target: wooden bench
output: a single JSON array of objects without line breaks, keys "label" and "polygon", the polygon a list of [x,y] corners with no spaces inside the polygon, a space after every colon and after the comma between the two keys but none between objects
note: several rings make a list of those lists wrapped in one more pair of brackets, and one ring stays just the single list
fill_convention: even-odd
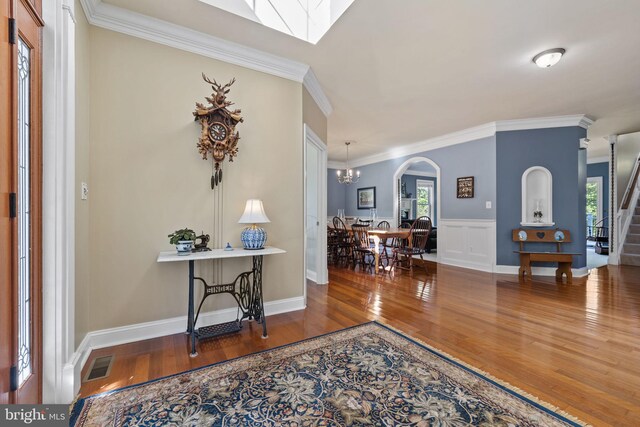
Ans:
[{"label": "wooden bench", "polygon": [[[571,236],[569,230],[551,229],[552,230],[524,229],[512,229],[512,235],[513,241],[520,243],[520,250],[513,252],[519,254],[520,260],[519,277],[525,277],[525,275],[531,278],[531,262],[557,262],[556,278],[562,280],[562,276],[566,275],[568,284],[572,282],[572,272],[571,267],[573,260],[573,256],[582,255],[577,253],[568,253],[560,251],[562,243],[571,243]],[[529,244],[536,243],[554,243],[558,246],[556,252],[548,251],[544,252],[540,251],[526,251],[524,247],[525,243]]]}]

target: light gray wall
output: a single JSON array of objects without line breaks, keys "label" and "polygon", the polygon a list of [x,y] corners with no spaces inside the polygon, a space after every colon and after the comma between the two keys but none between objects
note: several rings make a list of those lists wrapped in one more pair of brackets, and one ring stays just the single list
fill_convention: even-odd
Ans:
[{"label": "light gray wall", "polygon": [[[441,219],[495,219],[496,179],[496,145],[495,136],[477,140],[372,164],[357,168],[362,173],[359,183],[346,187],[346,214],[353,216],[368,216],[368,210],[357,210],[357,188],[376,187],[376,203],[378,217],[393,217],[393,176],[402,163],[411,158],[418,157],[427,157],[437,164],[441,171],[441,193],[438,200],[441,204]],[[475,197],[471,199],[456,199],[456,178],[465,176],[475,176]],[[341,193],[332,194],[329,188],[329,199],[341,200]],[[485,201],[492,201],[492,209],[485,209]],[[335,180],[335,171],[330,170],[329,174],[333,173]]]},{"label": "light gray wall", "polygon": [[[568,229],[572,237],[572,243],[563,244],[563,251],[582,254],[574,258],[573,266],[577,268],[586,266],[586,150],[579,150],[579,139],[586,137],[586,130],[579,127],[558,128],[501,132],[496,133],[497,171],[497,215],[496,219],[497,245],[497,265],[519,265],[518,255],[512,252],[518,249],[518,243],[512,241],[512,229],[519,228],[521,219],[521,179],[524,171],[533,166],[542,166],[548,169],[552,175],[554,228]],[[555,250],[555,244],[525,244],[525,249],[536,251]]]}]

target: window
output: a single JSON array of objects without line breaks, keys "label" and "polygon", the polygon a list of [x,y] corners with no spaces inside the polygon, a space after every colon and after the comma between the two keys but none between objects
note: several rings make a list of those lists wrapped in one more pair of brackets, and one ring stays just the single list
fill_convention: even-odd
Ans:
[{"label": "window", "polygon": [[592,236],[595,231],[593,228],[597,224],[601,226],[604,224],[599,224],[597,223],[603,219],[602,206],[602,177],[589,177],[587,180],[587,190],[586,195],[587,202],[586,206],[587,226],[588,237]]},{"label": "window", "polygon": [[247,0],[243,2],[238,0],[199,0],[203,2],[256,22],[263,25],[313,44],[317,43],[353,2],[353,0]]},{"label": "window", "polygon": [[433,218],[434,185],[434,182],[429,180],[422,180],[418,179],[416,182],[417,192],[417,217],[423,216],[427,216]]}]

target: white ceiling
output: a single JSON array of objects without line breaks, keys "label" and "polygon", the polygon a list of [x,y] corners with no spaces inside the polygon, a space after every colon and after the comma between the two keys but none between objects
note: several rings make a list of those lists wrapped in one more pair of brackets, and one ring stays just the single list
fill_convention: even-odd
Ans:
[{"label": "white ceiling", "polygon": [[[421,0],[356,0],[316,46],[195,0],[104,0],[111,4],[311,65],[333,107],[329,120],[329,157],[333,160],[345,160],[344,140],[357,140],[349,154],[355,159],[492,121],[576,114],[586,114],[597,121],[589,130],[589,158],[607,155],[607,145],[602,138],[610,134],[621,134],[640,130],[640,0],[539,0],[526,2],[509,0],[468,1],[464,0],[433,1]],[[554,47],[564,47],[568,52],[559,64],[549,69],[539,69],[530,60],[537,52]]]}]

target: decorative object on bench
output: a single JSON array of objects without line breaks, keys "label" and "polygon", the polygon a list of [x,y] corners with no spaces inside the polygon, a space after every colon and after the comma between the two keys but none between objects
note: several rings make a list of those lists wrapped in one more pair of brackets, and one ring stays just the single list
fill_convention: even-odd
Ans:
[{"label": "decorative object on bench", "polygon": [[540,166],[534,166],[527,169],[522,175],[521,192],[522,202],[521,209],[521,226],[536,227],[549,227],[554,225],[552,207],[552,176],[550,171],[544,167]]},{"label": "decorative object on bench", "polygon": [[207,234],[201,234],[195,238],[195,245],[193,251],[194,252],[199,252],[210,251],[211,249],[207,247],[208,244],[210,240],[210,236]]},{"label": "decorative object on bench", "polygon": [[194,231],[188,228],[177,230],[167,236],[170,240],[170,244],[176,245],[176,248],[178,255],[188,255],[192,250],[194,246],[194,240],[196,239],[196,235]]},{"label": "decorative object on bench", "polygon": [[474,198],[474,179],[473,175],[468,177],[463,177],[457,178],[457,198]]},{"label": "decorative object on bench", "polygon": [[[512,240],[520,243],[520,250],[513,252],[519,254],[520,260],[519,277],[527,277],[531,278],[531,262],[557,262],[556,278],[562,280],[562,276],[566,275],[568,284],[572,282],[572,272],[571,267],[573,260],[573,256],[582,255],[577,253],[567,253],[561,251],[562,244],[571,242],[571,236],[569,231],[557,229],[541,230],[513,229],[512,234]],[[556,244],[556,251],[527,251],[524,247],[525,242],[529,244],[536,243],[541,243]]]},{"label": "decorative object on bench", "polygon": [[213,92],[211,97],[206,97],[210,107],[200,103],[196,103],[196,109],[193,113],[195,120],[199,121],[202,127],[201,135],[197,147],[205,161],[211,153],[214,168],[211,179],[211,185],[212,189],[222,182],[222,172],[221,165],[227,155],[229,156],[229,161],[232,162],[238,151],[237,143],[240,138],[235,128],[237,124],[243,122],[240,108],[232,111],[228,109],[233,103],[225,99],[230,90],[229,87],[235,82],[235,78],[223,86],[209,79],[202,73],[203,80],[212,85]]},{"label": "decorative object on bench", "polygon": [[267,234],[265,230],[257,226],[257,224],[265,223],[269,223],[270,221],[265,213],[262,201],[258,199],[249,199],[246,203],[245,210],[238,223],[245,224],[252,224],[251,226],[244,229],[241,234],[241,240],[245,249],[250,250],[254,250],[263,249],[267,239]]}]

